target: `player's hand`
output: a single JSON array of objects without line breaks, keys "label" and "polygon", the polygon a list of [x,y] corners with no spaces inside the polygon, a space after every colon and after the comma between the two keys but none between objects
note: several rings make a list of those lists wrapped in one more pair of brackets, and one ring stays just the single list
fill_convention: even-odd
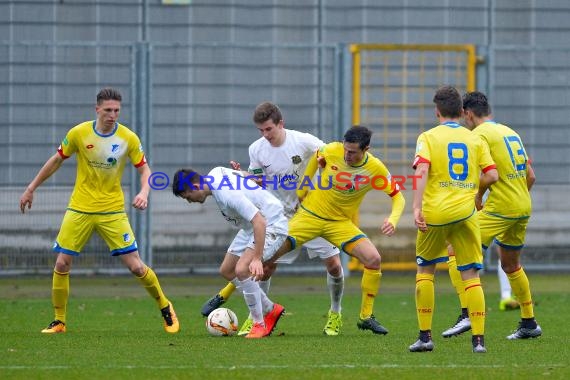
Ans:
[{"label": "player's hand", "polygon": [[250,264],[249,267],[250,272],[252,275],[254,280],[257,281],[261,280],[263,277],[264,272],[263,268],[263,264],[260,259],[253,259]]},{"label": "player's hand", "polygon": [[477,210],[479,211],[483,208],[483,204],[482,195],[481,196],[478,192],[475,197],[475,205]]},{"label": "player's hand", "polygon": [[428,229],[422,212],[421,209],[414,209],[414,220],[415,224],[420,231],[425,233]]},{"label": "player's hand", "polygon": [[230,162],[231,167],[235,170],[241,170],[241,166],[240,163],[232,160]]},{"label": "player's hand", "polygon": [[133,207],[137,209],[144,210],[147,208],[148,204],[148,197],[141,193],[138,193],[133,200],[132,205]]},{"label": "player's hand", "polygon": [[26,189],[22,195],[20,199],[20,209],[22,213],[25,213],[26,205],[28,209],[32,209],[31,208],[33,201],[33,192],[32,192],[27,189]]},{"label": "player's hand", "polygon": [[388,218],[386,218],[383,223],[383,224],[381,228],[382,233],[388,236],[392,236],[395,232],[395,228],[394,226],[391,222],[390,223]]}]

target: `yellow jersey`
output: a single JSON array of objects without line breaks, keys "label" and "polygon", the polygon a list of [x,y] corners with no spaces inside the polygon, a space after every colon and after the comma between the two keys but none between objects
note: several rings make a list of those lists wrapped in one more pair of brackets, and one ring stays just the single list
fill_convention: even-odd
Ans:
[{"label": "yellow jersey", "polygon": [[102,135],[95,129],[96,121],[86,121],[70,129],[58,148],[59,155],[65,159],[75,153],[77,157],[77,169],[75,185],[69,202],[68,209],[86,213],[105,213],[124,212],[124,197],[121,186],[121,180],[127,157],[137,167],[145,165],[146,161],[141,143],[137,135],[126,127],[118,123],[110,134]]},{"label": "yellow jersey", "polygon": [[414,170],[419,163],[429,163],[428,177],[423,196],[422,211],[427,224],[433,226],[444,225],[461,221],[471,216],[475,211],[475,196],[478,190],[480,173],[495,168],[488,146],[476,135],[456,122],[446,122],[423,133],[417,138],[416,155],[413,166]]},{"label": "yellow jersey", "polygon": [[392,212],[389,219],[395,228],[403,211],[405,202],[397,184],[392,182],[390,173],[384,164],[370,153],[366,152],[362,161],[359,165],[353,166],[346,164],[344,160],[344,145],[338,141],[323,146],[311,160],[316,161],[318,155],[324,157],[326,165],[314,180],[310,168],[316,168],[315,162],[308,164],[303,181],[299,183],[298,189],[302,191],[304,186],[310,186],[309,182],[313,185],[301,205],[304,209],[318,217],[327,220],[341,220],[352,219],[367,192],[374,189],[383,191],[393,199],[392,206]]},{"label": "yellow jersey", "polygon": [[472,131],[481,137],[489,147],[491,155],[497,166],[499,180],[492,187],[482,211],[498,216],[509,218],[526,218],[530,216],[531,210],[531,198],[528,190],[526,177],[527,173],[528,157],[520,137],[514,130],[504,125],[491,121],[486,121]]}]

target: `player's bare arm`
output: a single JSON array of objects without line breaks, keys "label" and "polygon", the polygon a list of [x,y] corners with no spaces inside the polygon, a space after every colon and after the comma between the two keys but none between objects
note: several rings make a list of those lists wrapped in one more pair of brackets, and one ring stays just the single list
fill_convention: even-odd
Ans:
[{"label": "player's bare arm", "polygon": [[482,173],[480,177],[480,181],[478,193],[476,194],[475,201],[476,206],[477,210],[481,210],[483,207],[482,199],[484,194],[490,187],[493,183],[497,182],[499,178],[497,169],[491,169]]},{"label": "player's bare arm", "polygon": [[264,273],[262,260],[263,258],[263,252],[265,244],[266,224],[266,220],[260,212],[257,212],[251,221],[253,228],[254,240],[255,244],[254,251],[254,257],[249,266],[250,271],[254,279],[258,280],[262,278]]},{"label": "player's bare arm", "polygon": [[427,224],[425,220],[422,212],[422,208],[423,196],[428,177],[429,163],[419,163],[416,167],[415,175],[417,176],[416,189],[414,189],[413,203],[414,221],[419,230],[423,232],[427,232]]},{"label": "player's bare arm", "polygon": [[140,175],[141,185],[141,189],[139,193],[135,196],[132,202],[132,206],[137,209],[143,210],[148,207],[148,197],[150,190],[150,186],[148,180],[151,174],[151,170],[147,164],[137,168]]},{"label": "player's bare arm", "polygon": [[527,187],[529,193],[536,180],[536,176],[534,171],[530,163],[527,163],[527,177],[526,175]]},{"label": "player's bare arm", "polygon": [[33,192],[46,180],[54,173],[59,169],[64,160],[59,154],[60,153],[56,153],[51,157],[50,157],[39,171],[35,178],[32,180],[23,193],[20,199],[20,209],[22,213],[25,213],[26,205],[28,209],[31,209],[33,201]]}]

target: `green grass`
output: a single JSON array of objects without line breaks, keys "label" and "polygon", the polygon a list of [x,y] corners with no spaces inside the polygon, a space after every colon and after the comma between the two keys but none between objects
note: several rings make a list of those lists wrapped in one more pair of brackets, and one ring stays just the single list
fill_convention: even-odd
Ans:
[{"label": "green grass", "polygon": [[[163,288],[174,303],[183,330],[177,335],[167,335],[162,329],[162,321],[156,306],[132,277],[72,277],[70,302],[68,308],[68,332],[50,337],[39,333],[53,318],[50,299],[51,278],[0,278],[0,379],[80,379],[212,378],[249,379],[348,379],[388,378],[409,379],[451,378],[556,379],[570,378],[567,317],[570,313],[568,275],[529,275],[537,304],[535,311],[545,335],[535,340],[509,341],[504,338],[517,326],[519,311],[498,312],[498,285],[494,274],[484,275],[488,314],[486,328],[487,355],[471,354],[470,335],[444,340],[439,333],[454,322],[458,313],[458,302],[445,272],[436,277],[436,307],[433,325],[435,349],[433,353],[409,353],[407,347],[417,339],[417,325],[414,307],[414,274],[385,274],[375,308],[377,317],[391,332],[386,336],[378,336],[356,329],[360,301],[359,274],[348,278],[343,305],[344,324],[340,337],[327,337],[322,334],[329,302],[324,277],[274,277],[270,293],[273,299],[285,305],[287,313],[279,323],[277,331],[270,338],[251,341],[240,337],[218,338],[208,336],[199,310],[202,304],[222,283],[221,279],[213,277],[161,277]],[[242,297],[235,296],[225,305],[235,311],[242,321],[247,314]]]}]

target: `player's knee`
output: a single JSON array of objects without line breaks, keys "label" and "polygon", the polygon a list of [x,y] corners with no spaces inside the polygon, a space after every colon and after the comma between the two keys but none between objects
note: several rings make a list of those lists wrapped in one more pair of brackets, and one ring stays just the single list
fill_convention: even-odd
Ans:
[{"label": "player's knee", "polygon": [[68,258],[68,255],[61,254],[57,256],[56,263],[55,262],[54,270],[61,273],[65,273],[70,271],[71,267],[71,260],[72,260],[70,256]]},{"label": "player's knee", "polygon": [[235,269],[236,276],[238,279],[243,280],[251,276],[250,275],[249,265],[245,265],[242,263],[238,262]]},{"label": "player's knee", "polygon": [[377,252],[376,254],[372,254],[364,256],[362,260],[361,260],[365,267],[371,269],[380,269],[381,263],[381,258],[380,256]]},{"label": "player's knee", "polygon": [[337,254],[337,256],[330,258],[325,261],[326,269],[329,274],[334,277],[339,277],[343,274],[342,265],[340,259]]}]

